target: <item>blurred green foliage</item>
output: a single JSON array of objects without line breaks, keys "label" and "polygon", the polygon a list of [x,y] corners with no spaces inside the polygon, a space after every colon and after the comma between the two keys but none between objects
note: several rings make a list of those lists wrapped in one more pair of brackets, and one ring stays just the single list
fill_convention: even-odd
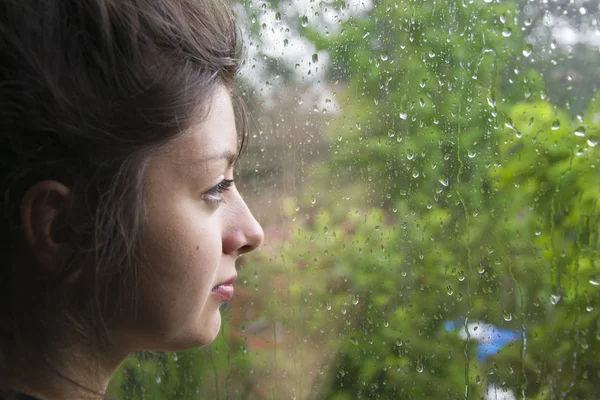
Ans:
[{"label": "blurred green foliage", "polygon": [[[338,31],[325,36],[307,26],[303,34],[331,54],[330,80],[345,83],[335,96],[343,111],[326,129],[330,155],[317,168],[305,196],[284,199],[284,212],[291,236],[252,257],[244,273],[265,306],[264,318],[282,323],[285,332],[293,333],[296,349],[315,348],[328,353],[318,377],[304,393],[304,397],[342,399],[483,398],[489,383],[511,390],[520,398],[594,398],[600,391],[600,277],[597,266],[599,237],[600,96],[588,99],[587,109],[576,111],[548,100],[541,65],[530,62],[531,50],[522,27],[523,5],[506,2],[427,1],[409,2],[377,1],[367,18],[351,18],[341,23]],[[253,358],[222,337],[212,350],[197,350],[178,356],[197,360],[172,362],[172,356],[158,355],[149,360],[129,359],[113,383],[114,391],[130,399],[143,380],[135,363],[146,363],[153,379],[161,375],[162,383],[146,385],[147,398],[198,398],[190,391],[206,387],[217,388],[223,383],[204,382],[212,373],[229,374],[227,398],[243,398]],[[478,341],[462,337],[470,320],[517,332],[521,336],[498,353],[478,359]],[[271,289],[273,276],[284,277],[285,293]],[[445,329],[447,321],[460,321],[458,332]]]}]

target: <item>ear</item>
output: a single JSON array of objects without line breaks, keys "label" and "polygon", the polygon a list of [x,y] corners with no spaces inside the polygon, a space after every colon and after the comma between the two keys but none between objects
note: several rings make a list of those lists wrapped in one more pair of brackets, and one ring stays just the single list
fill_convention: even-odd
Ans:
[{"label": "ear", "polygon": [[67,186],[57,181],[46,180],[38,182],[28,188],[21,202],[21,207],[20,211],[22,228],[31,251],[43,269],[50,272],[60,267],[67,257],[69,249],[68,239],[65,235],[65,211],[70,199],[71,191]]}]

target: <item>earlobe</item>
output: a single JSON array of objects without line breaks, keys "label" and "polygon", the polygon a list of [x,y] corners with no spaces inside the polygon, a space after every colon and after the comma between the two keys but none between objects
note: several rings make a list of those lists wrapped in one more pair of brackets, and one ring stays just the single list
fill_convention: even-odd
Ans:
[{"label": "earlobe", "polygon": [[57,181],[46,180],[38,182],[28,188],[21,202],[20,212],[22,229],[28,244],[34,256],[44,270],[55,270],[65,258],[68,248],[68,244],[63,234],[65,226],[65,212],[70,199],[71,191],[67,186]]}]

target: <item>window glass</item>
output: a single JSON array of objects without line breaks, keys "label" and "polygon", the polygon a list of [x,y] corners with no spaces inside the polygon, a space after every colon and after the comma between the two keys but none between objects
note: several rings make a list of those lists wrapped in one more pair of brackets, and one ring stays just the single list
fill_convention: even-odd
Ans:
[{"label": "window glass", "polygon": [[238,166],[237,183],[267,234],[261,250],[240,260],[235,299],[222,310],[225,322],[216,341],[209,347],[178,353],[140,353],[125,360],[109,391],[119,398],[317,399],[414,399],[517,399],[595,398],[600,391],[600,278],[598,253],[600,213],[600,40],[598,0],[330,0],[265,1],[245,0],[235,6],[246,37],[246,65],[239,84],[255,122],[248,149]]}]

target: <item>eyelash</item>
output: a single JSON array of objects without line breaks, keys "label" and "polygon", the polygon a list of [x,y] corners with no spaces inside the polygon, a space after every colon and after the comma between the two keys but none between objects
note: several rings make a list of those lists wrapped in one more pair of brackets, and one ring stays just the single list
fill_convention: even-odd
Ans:
[{"label": "eyelash", "polygon": [[224,192],[230,189],[235,180],[232,179],[224,179],[212,188],[207,191],[205,195],[205,199],[211,202],[215,203],[219,203],[223,201],[223,199],[220,195]]}]

